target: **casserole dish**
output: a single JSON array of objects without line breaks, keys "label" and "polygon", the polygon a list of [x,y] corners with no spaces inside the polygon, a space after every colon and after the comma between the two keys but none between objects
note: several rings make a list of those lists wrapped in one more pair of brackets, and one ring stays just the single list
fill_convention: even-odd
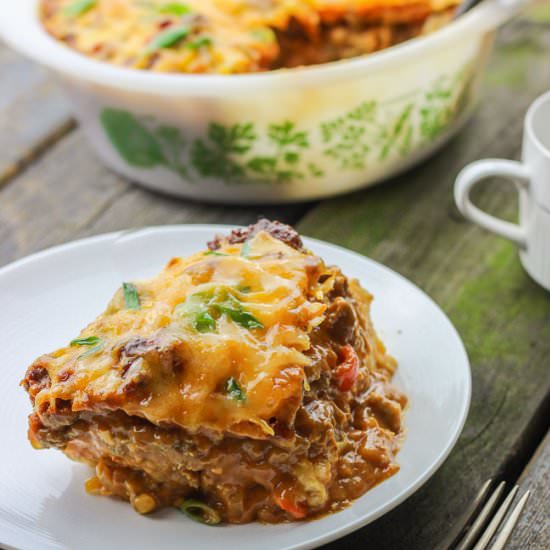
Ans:
[{"label": "casserole dish", "polygon": [[282,202],[316,199],[371,185],[399,173],[434,152],[459,129],[473,111],[496,28],[515,13],[521,3],[487,0],[438,32],[365,56],[314,66],[243,75],[205,75],[161,74],[122,68],[90,59],[55,41],[42,27],[37,14],[37,0],[23,0],[5,5],[0,25],[0,34],[9,45],[54,70],[72,102],[76,116],[100,158],[114,170],[132,180],[159,191],[192,198],[229,203]]}]

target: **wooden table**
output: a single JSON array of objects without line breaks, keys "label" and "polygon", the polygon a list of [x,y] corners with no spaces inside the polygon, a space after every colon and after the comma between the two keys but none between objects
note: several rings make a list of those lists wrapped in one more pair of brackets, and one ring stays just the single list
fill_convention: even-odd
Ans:
[{"label": "wooden table", "polygon": [[[151,193],[128,182],[100,165],[85,141],[81,130],[72,122],[66,102],[45,71],[0,45],[0,266],[40,249],[88,235],[150,224],[213,222],[240,224],[252,222],[261,214],[293,223],[303,234],[334,242],[374,258],[406,276],[430,294],[448,314],[465,341],[473,370],[473,398],[469,417],[457,446],[440,470],[421,490],[390,514],[327,548],[426,549],[444,547],[450,533],[464,526],[461,516],[485,479],[517,481],[534,492],[508,546],[512,549],[550,549],[550,536],[548,523],[550,440],[547,435],[550,406],[550,295],[531,281],[521,269],[514,246],[465,222],[453,205],[452,184],[460,167],[481,157],[519,157],[523,114],[533,99],[550,87],[550,4],[539,4],[501,30],[485,82],[485,90],[479,112],[456,139],[429,161],[384,186],[317,203],[275,207],[227,207],[188,202]],[[495,214],[513,219],[517,214],[514,189],[495,192],[490,187],[478,196],[479,203]]]}]

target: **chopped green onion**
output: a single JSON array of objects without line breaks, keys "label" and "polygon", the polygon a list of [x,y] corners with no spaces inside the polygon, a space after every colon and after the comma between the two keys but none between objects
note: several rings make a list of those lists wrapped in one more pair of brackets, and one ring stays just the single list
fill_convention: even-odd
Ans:
[{"label": "chopped green onion", "polygon": [[194,499],[188,499],[183,502],[180,507],[181,511],[187,515],[190,518],[195,521],[209,525],[215,525],[221,522],[220,514],[213,508],[202,502]]},{"label": "chopped green onion", "polygon": [[250,241],[246,240],[242,245],[240,255],[244,257],[248,257],[250,253]]},{"label": "chopped green onion", "polygon": [[214,304],[221,312],[226,314],[230,319],[246,329],[264,328],[264,325],[253,315],[243,309],[242,303],[231,294],[227,294],[226,298],[223,303]]},{"label": "chopped green onion", "polygon": [[97,345],[92,347],[85,352],[80,355],[79,354],[79,358],[84,358],[93,355],[103,349],[103,342],[102,342]]},{"label": "chopped green onion", "polygon": [[212,45],[213,41],[210,37],[206,36],[200,36],[198,37],[192,41],[188,42],[186,45],[187,48],[194,50],[201,49],[199,48],[207,46]]},{"label": "chopped green onion", "polygon": [[63,15],[67,17],[76,17],[86,12],[95,6],[97,2],[96,0],[77,0],[66,6],[63,10]]},{"label": "chopped green onion", "polygon": [[225,306],[219,306],[221,311],[226,314],[235,322],[244,328],[249,329],[264,328],[264,325],[255,317],[250,313],[241,309],[237,309],[229,308]]},{"label": "chopped green onion", "polygon": [[159,34],[151,41],[146,50],[149,54],[150,53],[158,49],[167,48],[173,46],[186,37],[187,37],[190,31],[188,26],[181,26],[175,28],[169,29],[164,32]]},{"label": "chopped green onion", "polygon": [[209,332],[214,332],[216,329],[216,320],[212,317],[208,311],[203,311],[197,314],[193,322],[193,326],[197,331],[202,333]]},{"label": "chopped green onion", "polygon": [[175,2],[173,3],[166,4],[160,7],[158,11],[164,14],[168,14],[180,16],[188,14],[192,11],[190,7],[184,4]]},{"label": "chopped green onion", "polygon": [[229,254],[227,254],[212,250],[208,250],[210,251],[204,252],[204,255],[209,256],[207,255],[222,256],[229,256]]},{"label": "chopped green onion", "polygon": [[90,336],[88,337],[73,339],[70,343],[71,346],[93,346],[85,352],[81,354],[78,358],[82,358],[87,357],[96,353],[102,349],[104,345],[103,340],[96,336]]},{"label": "chopped green onion", "polygon": [[243,293],[249,293],[251,290],[251,286],[240,286],[238,287],[237,288],[238,292]]},{"label": "chopped green onion", "polygon": [[246,399],[246,395],[244,391],[238,382],[232,376],[227,380],[225,389],[229,396],[233,399],[239,402],[244,402]]},{"label": "chopped green onion", "polygon": [[242,302],[232,295],[227,288],[217,288],[206,291],[193,294],[187,297],[185,301],[177,305],[174,310],[174,314],[185,316],[191,319],[194,328],[201,332],[211,332],[216,330],[216,320],[220,314],[226,314],[230,319],[244,328],[251,329],[264,328],[264,325],[252,314],[244,309]]},{"label": "chopped green onion", "polygon": [[228,294],[224,302],[219,304],[218,307],[222,313],[226,314],[235,322],[248,329],[260,328],[264,328],[264,325],[255,317],[251,313],[244,310],[241,302],[232,295]]},{"label": "chopped green onion", "polygon": [[100,337],[94,336],[88,336],[90,337],[86,337],[74,339],[70,342],[70,346],[92,346],[97,344],[101,342],[102,341]]},{"label": "chopped green onion", "polygon": [[259,28],[251,31],[250,30],[250,34],[259,41],[265,43],[270,43],[275,42],[276,38],[275,33],[271,29],[267,28]]},{"label": "chopped green onion", "polygon": [[132,310],[136,310],[140,309],[140,300],[138,291],[135,285],[131,283],[124,282],[122,285],[123,292],[126,308]]},{"label": "chopped green onion", "polygon": [[174,314],[181,316],[194,316],[204,310],[204,298],[197,293],[189,296],[182,302],[176,305],[174,309]]}]

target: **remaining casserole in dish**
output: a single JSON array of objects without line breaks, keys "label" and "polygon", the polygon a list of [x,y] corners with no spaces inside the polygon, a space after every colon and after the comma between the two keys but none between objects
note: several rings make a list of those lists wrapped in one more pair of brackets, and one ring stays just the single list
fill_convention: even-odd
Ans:
[{"label": "remaining casserole in dish", "polygon": [[[250,34],[242,31],[251,23],[230,26],[233,39],[217,28],[187,30],[179,24],[191,14],[163,14],[174,33],[162,37],[163,47],[139,60],[130,53],[152,47],[159,32],[157,14],[137,25],[150,31],[116,41],[106,28],[96,37],[92,28],[103,29],[101,13],[108,3],[83,0],[74,6],[58,1],[22,0],[5,3],[0,21],[0,36],[10,45],[55,71],[66,91],[81,126],[101,160],[131,181],[168,193],[221,203],[286,202],[316,199],[345,192],[379,182],[402,171],[434,152],[464,124],[476,105],[496,27],[515,13],[523,0],[486,0],[447,25],[391,47],[384,47],[431,25],[439,27],[436,11],[445,19],[447,2],[426,1],[306,0],[282,3],[269,0],[248,2],[259,10],[258,28],[275,30]],[[311,28],[304,32],[306,16],[276,19],[265,6],[306,7],[313,15]],[[242,1],[197,1],[180,3],[197,11],[242,5]],[[125,12],[129,4],[123,0],[111,0],[110,4]],[[122,29],[129,20],[121,17],[115,28]],[[141,64],[153,70],[137,70],[131,67]],[[279,70],[259,70],[283,65],[290,67]],[[44,10],[47,5],[52,9],[48,22]],[[165,10],[186,11],[179,5]],[[70,20],[58,12],[62,5]],[[373,48],[381,51],[357,56]]]},{"label": "remaining casserole in dish", "polygon": [[327,62],[373,52],[436,29],[450,20],[458,0],[269,0],[260,2],[252,0],[187,0],[183,2],[171,2],[166,0],[41,0],[41,20],[49,33],[72,48],[91,57],[123,66],[162,72],[213,73],[227,74],[259,71]]},{"label": "remaining casserole in dish", "polygon": [[23,384],[32,399],[33,411],[29,420],[29,437],[35,448],[56,447],[71,458],[95,466],[96,476],[86,484],[89,492],[126,498],[141,514],[173,504],[206,523],[296,520],[337,510],[399,470],[394,458],[403,437],[402,412],[407,399],[389,383],[396,365],[376,335],[368,312],[372,297],[356,283],[303,248],[299,235],[286,225],[261,219],[256,225],[210,241],[208,250],[185,259],[173,258],[159,275],[149,280],[123,284],[104,312],[67,346],[37,359],[28,369]]}]

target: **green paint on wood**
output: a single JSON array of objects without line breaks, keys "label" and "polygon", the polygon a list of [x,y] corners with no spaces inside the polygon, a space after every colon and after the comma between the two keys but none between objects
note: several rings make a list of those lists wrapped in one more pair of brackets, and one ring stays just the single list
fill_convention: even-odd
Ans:
[{"label": "green paint on wood", "polygon": [[[466,282],[458,293],[458,297],[450,309],[450,313],[457,328],[468,345],[471,359],[473,363],[490,359],[521,361],[529,355],[533,337],[531,324],[535,319],[541,322],[541,334],[550,343],[550,323],[544,325],[543,320],[550,317],[550,293],[546,292],[531,281],[521,266],[516,247],[510,243],[495,237],[495,246],[481,275]],[[500,327],[493,331],[491,327]]]}]

